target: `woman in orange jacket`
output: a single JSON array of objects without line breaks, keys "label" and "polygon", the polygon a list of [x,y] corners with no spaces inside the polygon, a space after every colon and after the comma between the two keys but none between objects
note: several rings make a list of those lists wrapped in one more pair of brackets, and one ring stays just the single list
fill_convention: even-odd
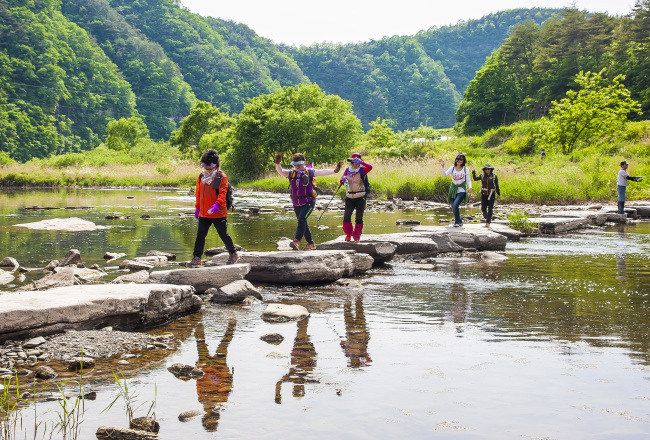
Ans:
[{"label": "woman in orange jacket", "polygon": [[[226,197],[228,186],[228,177],[219,169],[220,161],[217,151],[213,149],[208,149],[201,158],[201,165],[204,170],[197,179],[196,192],[195,217],[198,221],[198,229],[192,259],[189,264],[190,267],[201,267],[201,259],[204,249],[206,235],[213,224],[230,255],[227,264],[235,264],[239,259],[233,241],[227,231],[227,214]],[[218,191],[213,187],[218,181]]]}]

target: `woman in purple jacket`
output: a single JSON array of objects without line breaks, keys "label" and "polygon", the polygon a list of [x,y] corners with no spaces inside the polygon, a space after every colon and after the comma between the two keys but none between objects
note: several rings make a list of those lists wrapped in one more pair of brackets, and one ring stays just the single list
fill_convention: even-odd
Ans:
[{"label": "woman in purple jacket", "polygon": [[303,250],[312,250],[316,249],[307,221],[308,217],[314,210],[316,197],[314,185],[313,181],[314,177],[330,175],[338,173],[343,163],[339,161],[334,169],[323,169],[319,170],[312,168],[307,168],[305,156],[301,153],[297,153],[293,155],[291,164],[294,169],[283,169],[280,164],[282,157],[281,152],[275,155],[275,163],[276,171],[282,176],[289,179],[289,185],[291,192],[291,199],[298,222],[294,239],[290,245],[295,250],[300,250],[301,241],[304,236],[307,242]]}]

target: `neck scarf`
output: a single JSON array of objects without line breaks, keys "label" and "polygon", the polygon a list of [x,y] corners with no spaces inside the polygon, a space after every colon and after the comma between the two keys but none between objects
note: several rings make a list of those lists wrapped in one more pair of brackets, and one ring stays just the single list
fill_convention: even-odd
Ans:
[{"label": "neck scarf", "polygon": [[209,170],[205,169],[201,177],[202,182],[206,185],[211,185],[214,178],[217,174],[219,170],[218,166],[215,169]]}]

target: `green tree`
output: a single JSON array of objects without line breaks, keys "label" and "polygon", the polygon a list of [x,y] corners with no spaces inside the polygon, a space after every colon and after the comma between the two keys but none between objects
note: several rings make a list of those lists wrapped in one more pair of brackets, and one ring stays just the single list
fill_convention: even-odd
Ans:
[{"label": "green tree", "polygon": [[229,169],[244,177],[253,177],[272,167],[274,153],[291,154],[297,152],[304,152],[309,160],[318,163],[339,161],[356,146],[362,133],[360,120],[353,113],[351,103],[342,99],[338,96],[325,94],[317,85],[301,85],[284,88],[272,94],[262,95],[250,100],[239,115],[233,131],[233,145],[228,156]]},{"label": "green tree", "polygon": [[379,117],[377,117],[376,120],[369,123],[371,128],[366,132],[366,139],[369,147],[373,149],[389,149],[395,147],[398,143],[398,136],[389,125],[388,121]]},{"label": "green tree", "polygon": [[589,72],[577,74],[575,80],[579,87],[577,91],[571,90],[566,93],[566,97],[559,102],[553,101],[550,113],[550,123],[542,140],[548,147],[559,143],[564,153],[571,153],[579,143],[587,143],[597,138],[605,136],[621,127],[627,119],[629,112],[640,112],[640,105],[630,97],[630,92],[621,83],[624,78],[623,74],[615,77],[608,86],[603,76],[604,70],[598,73]]},{"label": "green tree", "polygon": [[118,151],[130,151],[133,147],[137,145],[139,141],[148,139],[149,133],[147,128],[141,118],[134,117],[110,121],[107,125],[107,130],[108,134],[106,140],[106,144],[108,148]]},{"label": "green tree", "polygon": [[223,113],[217,108],[212,106],[209,102],[199,101],[191,110],[189,115],[183,120],[178,130],[174,131],[171,135],[170,140],[170,145],[178,147],[183,157],[198,159],[206,148],[213,148],[219,151],[227,150],[229,129],[233,124],[234,120],[225,113]]}]

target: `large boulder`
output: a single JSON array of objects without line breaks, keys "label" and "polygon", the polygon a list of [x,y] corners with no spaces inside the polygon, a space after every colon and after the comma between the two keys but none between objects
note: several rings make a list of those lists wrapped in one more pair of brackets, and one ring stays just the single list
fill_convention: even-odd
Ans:
[{"label": "large boulder", "polygon": [[[431,234],[425,233],[426,234],[418,233],[409,232],[405,233],[377,234],[366,234],[362,235],[362,243],[389,243],[396,246],[395,255],[415,255],[425,257],[437,255],[440,250],[436,242],[432,239]],[[340,236],[333,241],[337,242],[344,242],[344,236]]]},{"label": "large boulder", "polygon": [[[172,284],[179,285],[192,285],[198,294],[202,294],[207,290],[211,288],[219,288],[235,281],[244,279],[251,269],[250,264],[232,264],[234,265],[179,269],[164,271],[156,271],[151,273],[149,279],[150,283]],[[224,262],[229,256],[224,254]]]},{"label": "large boulder", "polygon": [[[361,254],[351,251],[312,250],[312,251],[245,252],[239,254],[239,261],[250,265],[250,272],[245,276],[248,281],[266,282],[282,284],[306,284],[335,281],[341,277],[350,276],[358,272],[363,272],[371,268],[374,261],[369,255]],[[212,260],[212,264],[224,265],[229,255],[215,255]]]},{"label": "large boulder", "polygon": [[22,291],[30,291],[43,290],[67,286],[71,286],[81,284],[75,275],[75,267],[63,267],[57,272],[23,286],[18,289]]},{"label": "large boulder", "polygon": [[359,243],[349,242],[339,239],[316,245],[319,250],[352,250],[357,252],[357,253],[370,255],[372,257],[375,264],[383,263],[392,259],[397,249],[397,245],[389,242],[372,242],[364,241]]},{"label": "large boulder", "polygon": [[194,294],[194,289],[190,286],[177,286],[157,284],[104,284],[63,287],[37,292],[12,292],[3,294],[0,304],[0,340],[19,337],[30,337],[58,332],[67,329],[75,329],[79,330],[101,328],[111,326],[116,329],[128,330],[162,324],[180,315],[199,310],[202,304],[201,299]]}]

